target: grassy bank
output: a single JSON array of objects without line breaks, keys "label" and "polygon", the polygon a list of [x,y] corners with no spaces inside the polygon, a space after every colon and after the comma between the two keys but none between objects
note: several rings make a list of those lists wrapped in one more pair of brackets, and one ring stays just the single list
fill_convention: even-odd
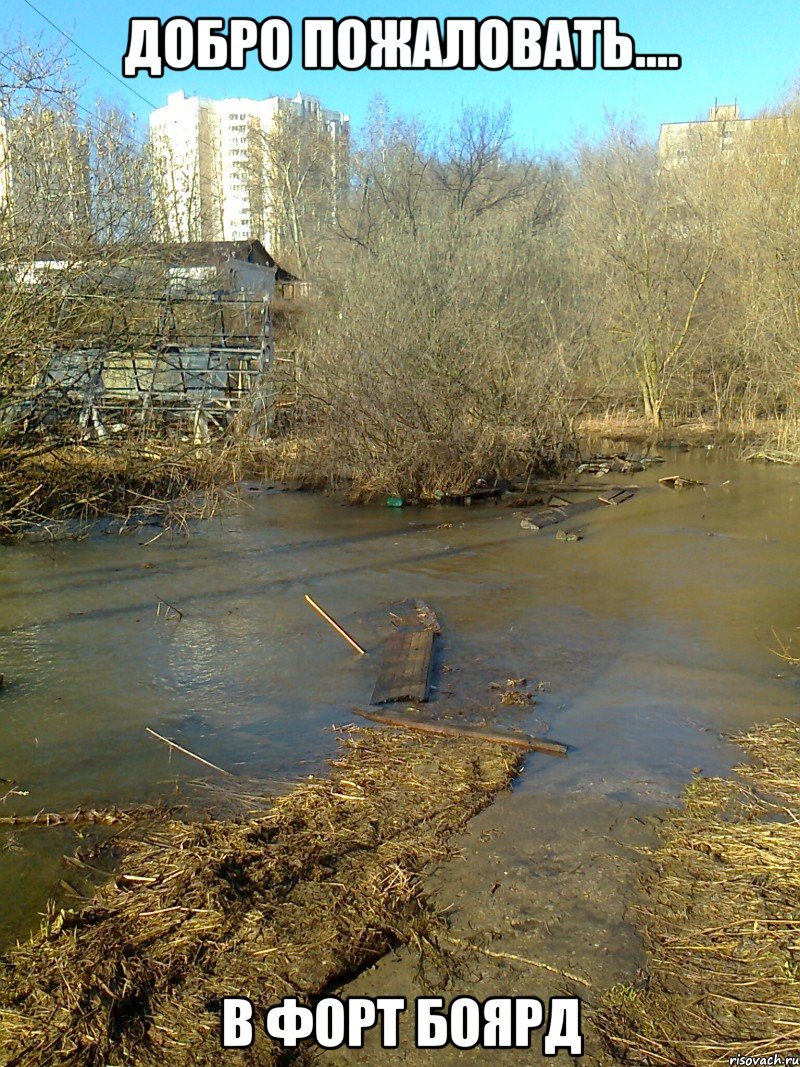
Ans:
[{"label": "grassy bank", "polygon": [[143,441],[131,440],[84,443],[61,441],[31,449],[19,447],[0,448],[0,538],[14,537],[35,529],[58,533],[66,523],[69,528],[103,517],[113,517],[123,522],[143,520],[182,530],[190,519],[213,515],[231,483],[247,477],[261,478],[291,473],[291,465],[282,459],[276,446],[243,440],[221,440],[198,447],[178,437],[163,435]]},{"label": "grassy bank", "polygon": [[[427,865],[448,855],[448,839],[511,782],[517,771],[517,756],[505,747],[466,740],[435,740],[382,730],[349,730],[327,776],[301,784],[259,818],[188,824],[174,821],[128,845],[115,878],[80,910],[50,914],[39,932],[0,961],[0,1061],[23,1067],[59,1062],[94,1067],[111,1063],[192,1065],[219,1063],[219,1009],[221,996],[242,994],[264,1009],[288,994],[310,999],[403,941],[435,960],[439,918],[421,891],[420,876]],[[282,1050],[261,1031],[251,1049],[233,1055],[236,1063],[286,1063]]]},{"label": "grassy bank", "polygon": [[800,463],[800,422],[792,417],[780,418],[730,418],[722,421],[709,418],[667,419],[657,430],[641,415],[629,410],[622,413],[610,410],[604,413],[583,416],[577,421],[576,430],[582,440],[603,439],[638,444],[646,442],[658,445],[680,445],[693,446],[728,445],[739,450],[743,458],[759,458],[775,462]]},{"label": "grassy bank", "polygon": [[20,446],[0,448],[0,538],[17,536],[33,528],[55,531],[60,523],[110,516],[125,520],[144,518],[182,529],[190,518],[214,514],[228,485],[242,478],[266,478],[314,489],[344,492],[352,502],[367,502],[391,496],[431,500],[439,493],[469,492],[480,479],[511,479],[524,483],[538,476],[552,476],[574,468],[583,441],[609,440],[637,445],[732,446],[744,457],[782,463],[800,463],[800,424],[795,420],[667,421],[656,433],[641,415],[610,412],[581,418],[572,432],[554,425],[461,427],[449,441],[441,428],[410,427],[388,415],[382,438],[354,423],[346,430],[336,423],[301,426],[266,441],[234,436],[197,446],[177,436],[157,436],[146,442],[126,440],[86,443],[57,442],[27,449]]},{"label": "grassy bank", "polygon": [[179,523],[182,511],[197,511],[197,503],[189,509],[188,494],[203,490],[209,497],[200,512],[213,509],[213,497],[222,466],[219,460],[213,461],[166,442],[155,441],[146,447],[127,442],[114,446],[100,448],[77,444],[61,444],[29,450],[8,447],[0,451],[0,537],[11,537],[24,533],[32,527],[57,528],[59,523],[87,520],[109,515],[128,520],[135,514]]},{"label": "grassy bank", "polygon": [[636,985],[615,987],[595,1021],[615,1059],[626,1064],[704,1067],[729,1062],[729,1057],[797,1056],[800,1043],[800,724],[785,721],[756,729],[736,739],[754,761],[738,768],[733,780],[697,779],[687,790],[685,808],[672,814],[661,829],[663,845],[651,855],[651,872],[645,884],[646,900],[640,915],[651,962],[647,979]]}]

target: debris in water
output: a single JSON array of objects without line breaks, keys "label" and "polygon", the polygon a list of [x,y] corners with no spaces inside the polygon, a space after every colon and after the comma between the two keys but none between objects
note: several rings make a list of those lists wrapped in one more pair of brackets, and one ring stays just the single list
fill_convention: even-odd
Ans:
[{"label": "debris in water", "polygon": [[634,459],[625,452],[613,455],[598,455],[579,465],[576,469],[577,474],[590,473],[596,476],[604,476],[611,472],[620,473],[642,472],[646,466],[641,458]]},{"label": "debris in water", "polygon": [[510,688],[503,693],[500,699],[500,703],[505,706],[523,706],[533,704],[533,695],[527,691],[515,688]]},{"label": "debris in water", "polygon": [[533,694],[527,691],[527,678],[522,677],[518,678],[509,678],[505,683],[497,682],[490,683],[490,690],[504,690],[500,699],[501,704],[508,706],[521,706],[533,703]]},{"label": "debris in water", "polygon": [[180,622],[184,617],[182,611],[165,601],[159,600],[157,604],[157,610],[156,614],[159,618],[163,617],[164,620],[175,619]]},{"label": "debris in water", "polygon": [[415,602],[415,610],[423,629],[429,630],[435,634],[441,635],[441,627],[436,614],[422,599]]},{"label": "debris in water", "polygon": [[561,743],[530,737],[520,737],[515,735],[458,727],[444,724],[386,715],[354,708],[354,713],[366,719],[402,730],[426,733],[456,738],[470,739],[515,747],[562,757],[567,757],[567,747]]},{"label": "debris in water", "polygon": [[306,593],[304,598],[309,605],[356,651],[362,655],[366,655],[366,650],[318,604]]},{"label": "debris in water", "polygon": [[171,750],[174,749],[208,767],[220,773],[229,777],[236,777],[232,773],[216,765],[165,737],[153,730],[149,727],[145,727],[147,732],[157,739],[168,745]]},{"label": "debris in water", "polygon": [[521,687],[527,685],[527,680],[524,676],[519,678],[509,678],[505,683],[497,682],[491,683],[489,689],[500,689],[506,687],[510,688]]},{"label": "debris in water", "polygon": [[[121,809],[114,806],[100,809],[80,808],[68,813],[39,811],[35,814],[19,814],[0,817],[0,826],[32,826],[49,827],[82,824],[106,824],[110,825],[129,822],[154,816],[164,817],[170,814],[173,809],[143,805],[129,809]],[[27,795],[27,793],[20,793],[16,795]]]},{"label": "debris in water", "polygon": [[616,506],[626,502],[635,496],[635,490],[625,487],[616,487],[603,495],[599,496],[598,500],[602,503],[607,505]]},{"label": "debris in water", "polygon": [[117,878],[100,886],[84,909],[49,909],[39,933],[8,951],[0,968],[0,1062],[24,1064],[135,1064],[139,1067],[218,1063],[220,995],[245,992],[254,999],[255,1042],[246,1060],[268,1067],[286,1062],[286,1050],[263,1031],[264,1012],[290,991],[307,1003],[391,950],[398,942],[427,948],[441,941],[444,921],[422,890],[422,871],[450,855],[448,840],[514,780],[521,755],[508,745],[488,745],[469,738],[443,740],[387,730],[350,730],[326,776],[299,785],[260,818],[185,823],[174,820],[148,832],[145,840],[127,840]]},{"label": "debris in water", "polygon": [[659,479],[659,484],[669,488],[678,489],[698,486],[702,486],[706,483],[690,478],[676,475],[665,477]]}]

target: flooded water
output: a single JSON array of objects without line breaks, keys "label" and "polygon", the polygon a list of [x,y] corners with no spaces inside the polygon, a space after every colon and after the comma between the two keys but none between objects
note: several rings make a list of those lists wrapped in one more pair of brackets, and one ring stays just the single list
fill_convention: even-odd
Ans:
[{"label": "flooded water", "polygon": [[[376,669],[375,657],[358,657],[304,604],[309,592],[370,650],[390,631],[389,609],[404,598],[424,598],[437,612],[443,627],[438,657],[432,713],[541,731],[571,747],[567,761],[532,755],[518,787],[481,817],[485,829],[503,831],[483,860],[508,872],[521,900],[540,890],[548,862],[560,855],[560,889],[576,835],[593,838],[595,853],[609,853],[599,840],[622,811],[626,819],[651,814],[675,799],[693,772],[724,773],[739,754],[722,736],[759,721],[797,714],[797,677],[768,651],[774,629],[787,638],[798,633],[797,562],[800,545],[800,470],[742,464],[712,452],[667,452],[665,464],[634,476],[609,479],[643,487],[633,500],[619,507],[599,507],[565,524],[585,535],[575,544],[555,540],[556,526],[533,533],[505,506],[423,510],[345,507],[334,500],[304,494],[245,492],[242,506],[194,531],[189,541],[160,539],[145,547],[151,533],[92,536],[82,542],[0,547],[0,669],[7,683],[0,695],[0,775],[28,793],[0,804],[0,815],[170,799],[204,768],[168,750],[145,731],[148,726],[227,769],[266,780],[317,772],[336,745],[330,726],[354,720],[350,709],[369,700]],[[60,858],[77,844],[73,830],[0,828],[0,945],[32,928],[53,884],[66,875]],[[518,676],[546,684],[531,707],[501,707],[489,683]],[[666,474],[691,475],[706,487],[674,492],[656,484]],[[571,923],[561,899],[564,946],[592,921],[589,911]],[[159,600],[179,608],[181,619],[158,616]]]}]

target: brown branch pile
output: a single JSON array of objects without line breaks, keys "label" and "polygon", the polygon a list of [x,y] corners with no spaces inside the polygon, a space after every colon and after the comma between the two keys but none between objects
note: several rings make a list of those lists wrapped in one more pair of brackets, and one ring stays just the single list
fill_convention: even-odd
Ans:
[{"label": "brown branch pile", "polygon": [[152,439],[146,445],[126,440],[112,446],[94,446],[57,443],[28,451],[11,447],[0,448],[0,538],[15,538],[31,531],[50,532],[53,536],[73,528],[75,522],[88,522],[104,515],[126,520],[141,518],[182,531],[190,519],[213,516],[226,483],[236,480],[249,466],[262,473],[261,455],[255,456],[240,447],[197,448],[169,439]]},{"label": "brown branch pile", "polygon": [[610,1050],[624,1063],[646,1065],[706,1065],[728,1063],[730,1057],[768,1057],[761,1062],[785,1062],[800,1046],[800,724],[788,720],[756,729],[736,739],[757,762],[738,768],[739,780],[699,779],[688,788],[685,809],[672,815],[662,831],[663,846],[653,854],[655,869],[645,884],[647,903],[643,910],[645,939],[651,958],[650,974],[645,987],[621,986],[611,990],[607,1005],[595,1020]]},{"label": "brown branch pile", "polygon": [[[305,782],[277,801],[266,816],[247,822],[220,821],[191,825],[174,821],[130,846],[118,873],[81,912],[53,911],[39,932],[0,962],[0,1061],[8,1065],[136,1063],[141,1066],[219,1063],[219,998],[228,995],[248,996],[262,1009],[289,995],[310,998],[379,957],[398,941],[434,951],[439,920],[421,892],[419,875],[427,865],[448,855],[447,839],[513,780],[518,758],[505,748],[468,741],[422,739],[398,732],[353,729],[327,777]],[[281,1050],[260,1031],[251,1050],[227,1054],[233,1063],[279,1063]]]}]

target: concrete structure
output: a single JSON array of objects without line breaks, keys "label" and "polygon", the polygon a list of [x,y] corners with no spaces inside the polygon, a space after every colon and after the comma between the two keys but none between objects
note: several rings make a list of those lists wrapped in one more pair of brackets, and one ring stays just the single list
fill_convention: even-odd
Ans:
[{"label": "concrete structure", "polygon": [[349,116],[322,107],[318,100],[299,93],[293,98],[272,97],[262,100],[235,98],[217,101],[186,96],[183,90],[169,95],[167,105],[150,113],[150,133],[155,165],[154,192],[159,241],[239,241],[256,237],[273,244],[270,220],[273,198],[272,179],[264,155],[264,143],[282,110],[289,110],[329,134],[331,171],[341,168],[342,152],[346,153],[349,134]]},{"label": "concrete structure", "polygon": [[659,160],[662,167],[667,169],[698,161],[701,157],[712,158],[746,147],[754,131],[763,131],[783,120],[774,117],[747,119],[741,118],[737,103],[720,105],[715,103],[710,110],[706,120],[661,124],[659,140]]}]

